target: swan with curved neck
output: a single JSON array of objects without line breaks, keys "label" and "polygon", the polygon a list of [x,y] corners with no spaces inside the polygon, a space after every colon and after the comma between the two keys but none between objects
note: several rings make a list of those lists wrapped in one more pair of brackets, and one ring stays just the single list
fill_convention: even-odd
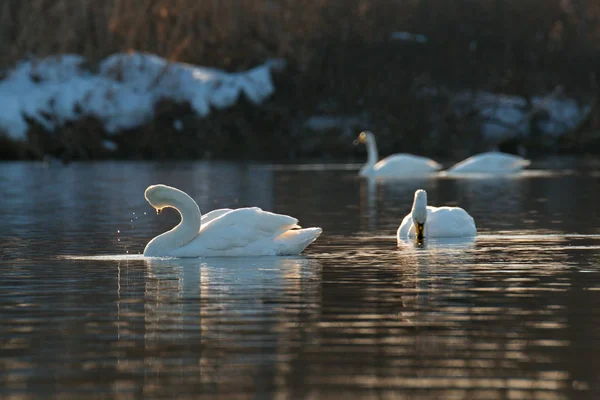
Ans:
[{"label": "swan with curved neck", "polygon": [[410,238],[415,238],[420,241],[427,237],[431,238],[436,237],[470,237],[475,236],[477,232],[474,220],[465,210],[459,207],[435,207],[427,205],[427,191],[420,189],[415,192],[413,205],[410,213],[404,217],[397,231],[397,239],[400,240]]},{"label": "swan with curved neck", "polygon": [[235,209],[219,209],[202,216],[198,205],[191,197],[181,190],[164,185],[152,185],[145,190],[145,198],[158,213],[168,207],[173,208],[179,212],[182,220],[174,228],[152,239],[144,248],[144,255],[150,257],[182,257],[229,256],[298,255],[321,234],[322,230],[318,228],[300,229],[295,218],[285,215],[270,213],[256,207]]},{"label": "swan with curved neck", "polygon": [[371,131],[362,131],[354,142],[354,144],[365,144],[367,148],[367,163],[361,168],[359,173],[361,176],[374,177],[403,177],[435,173],[443,167],[440,164],[433,160],[425,157],[402,153],[391,155],[381,160],[378,160],[378,153],[375,136]]}]

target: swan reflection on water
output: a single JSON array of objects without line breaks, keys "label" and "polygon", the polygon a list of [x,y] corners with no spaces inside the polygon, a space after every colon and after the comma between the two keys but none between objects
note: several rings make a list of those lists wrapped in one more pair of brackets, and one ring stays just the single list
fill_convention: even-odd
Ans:
[{"label": "swan reflection on water", "polygon": [[[144,383],[157,386],[162,376],[202,376],[203,380],[220,387],[219,381],[255,376],[259,384],[268,383],[273,371],[277,371],[277,358],[265,356],[263,346],[275,346],[276,352],[283,354],[295,345],[298,331],[308,335],[315,330],[320,311],[321,293],[321,262],[307,257],[290,257],[153,258],[119,261],[117,295],[117,336],[123,347],[134,341],[142,351]],[[126,359],[119,354],[116,359],[127,369]],[[227,349],[226,355],[221,349]]]},{"label": "swan reflection on water", "polygon": [[182,288],[184,296],[204,296],[213,294],[218,292],[234,290],[239,294],[252,291],[273,288],[281,288],[284,292],[289,289],[293,289],[308,282],[318,282],[321,271],[320,261],[302,256],[274,257],[223,257],[201,258],[145,258],[145,262],[149,275],[159,280],[169,280],[176,279],[181,280],[183,284]]},{"label": "swan reflection on water", "polygon": [[[420,241],[413,239],[406,239],[398,240],[399,255],[405,265],[410,266],[412,273],[411,281],[414,286],[414,293],[406,293],[401,296],[402,309],[398,313],[399,317],[411,324],[434,320],[445,321],[451,316],[454,307],[469,305],[466,296],[458,295],[458,302],[454,295],[443,290],[446,281],[451,281],[456,292],[467,292],[473,285],[473,278],[471,268],[476,241],[476,237],[451,237],[447,238],[431,238]],[[432,344],[427,337],[417,341],[417,345],[423,353],[427,353]]]},{"label": "swan reflection on water", "polygon": [[407,239],[397,240],[398,248],[403,259],[404,259],[417,268],[418,275],[427,281],[430,269],[440,271],[445,269],[444,273],[448,273],[455,279],[464,279],[467,268],[464,269],[455,267],[451,272],[446,270],[449,265],[459,266],[460,265],[464,266],[472,262],[472,252],[476,247],[476,237],[452,237],[448,238],[431,238],[420,241],[413,239]]},{"label": "swan reflection on water", "polygon": [[427,250],[430,252],[448,254],[458,251],[470,250],[475,248],[476,241],[476,237],[472,236],[473,237],[451,237],[429,238],[422,241],[418,241],[413,238],[411,239],[403,238],[397,241],[399,250]]}]

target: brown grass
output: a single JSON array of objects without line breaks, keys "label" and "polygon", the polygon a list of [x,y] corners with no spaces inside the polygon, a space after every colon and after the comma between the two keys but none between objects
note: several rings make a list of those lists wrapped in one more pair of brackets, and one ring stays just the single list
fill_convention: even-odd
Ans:
[{"label": "brown grass", "polygon": [[[25,55],[43,56],[60,53],[79,53],[94,61],[118,51],[137,50],[152,52],[171,59],[232,69],[243,69],[269,57],[285,57],[302,72],[315,64],[332,63],[343,70],[348,69],[341,62],[363,47],[388,43],[390,32],[401,30],[422,32],[432,39],[432,45],[419,56],[425,65],[450,54],[443,65],[444,69],[465,69],[465,64],[483,62],[482,58],[492,57],[498,69],[520,64],[535,64],[536,60],[521,59],[539,57],[543,52],[562,56],[597,51],[599,29],[595,21],[600,3],[596,0],[459,0],[451,2],[444,0],[196,0],[4,0],[0,8],[0,65],[10,65]],[[469,43],[474,40],[478,42],[479,49],[476,58],[469,49]]]}]

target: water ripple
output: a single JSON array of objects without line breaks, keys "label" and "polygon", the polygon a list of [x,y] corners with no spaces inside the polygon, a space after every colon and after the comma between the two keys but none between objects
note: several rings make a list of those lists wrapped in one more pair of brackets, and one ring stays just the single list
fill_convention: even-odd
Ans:
[{"label": "water ripple", "polygon": [[[6,189],[0,259],[0,397],[9,399],[58,398],[341,398],[546,399],[595,398],[600,396],[597,361],[600,355],[600,230],[596,227],[598,187],[593,176],[533,173],[510,180],[440,178],[370,185],[356,178],[356,171],[344,167],[334,171],[319,166],[307,171],[224,164],[90,164],[55,169],[11,163],[0,171],[0,185]],[[303,225],[323,225],[324,234],[300,257],[168,259],[144,257],[140,254],[147,240],[177,223],[176,214],[143,215],[148,208],[141,195],[146,184],[158,181],[178,185],[192,193],[205,208],[255,204],[299,217]],[[461,204],[476,218],[480,235],[469,240],[429,240],[423,245],[396,241],[395,229],[409,209],[414,187],[424,187],[439,204]]]}]

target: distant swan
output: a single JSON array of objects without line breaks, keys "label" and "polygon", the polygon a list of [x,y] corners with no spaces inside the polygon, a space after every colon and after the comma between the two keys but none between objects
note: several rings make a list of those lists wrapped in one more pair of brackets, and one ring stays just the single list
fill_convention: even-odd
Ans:
[{"label": "distant swan", "polygon": [[454,165],[445,172],[450,173],[511,173],[519,171],[530,165],[531,161],[522,157],[515,155],[499,152],[487,152],[472,156]]},{"label": "distant swan", "polygon": [[465,210],[459,207],[439,207],[427,206],[427,194],[425,190],[420,189],[415,192],[413,205],[410,213],[404,217],[400,226],[397,231],[397,238],[399,241],[403,239],[415,237],[420,240],[426,237],[432,238],[449,237],[462,237],[475,236],[477,232],[474,220]]},{"label": "distant swan", "polygon": [[358,138],[353,142],[356,144],[361,143],[367,145],[368,157],[367,163],[360,169],[359,176],[382,177],[397,177],[435,173],[443,167],[440,164],[433,160],[425,157],[402,153],[391,155],[379,161],[377,147],[374,134],[368,131],[360,132]]},{"label": "distant swan", "polygon": [[214,256],[253,256],[298,255],[321,234],[322,228],[312,228],[302,229],[297,225],[298,220],[290,216],[263,211],[259,208],[221,209],[212,211],[202,217],[198,205],[191,197],[181,190],[164,185],[151,185],[145,191],[145,199],[160,213],[163,208],[170,207],[175,209],[180,213],[181,221],[175,228],[156,237],[147,244],[144,250],[144,256],[153,257],[191,257]]}]

